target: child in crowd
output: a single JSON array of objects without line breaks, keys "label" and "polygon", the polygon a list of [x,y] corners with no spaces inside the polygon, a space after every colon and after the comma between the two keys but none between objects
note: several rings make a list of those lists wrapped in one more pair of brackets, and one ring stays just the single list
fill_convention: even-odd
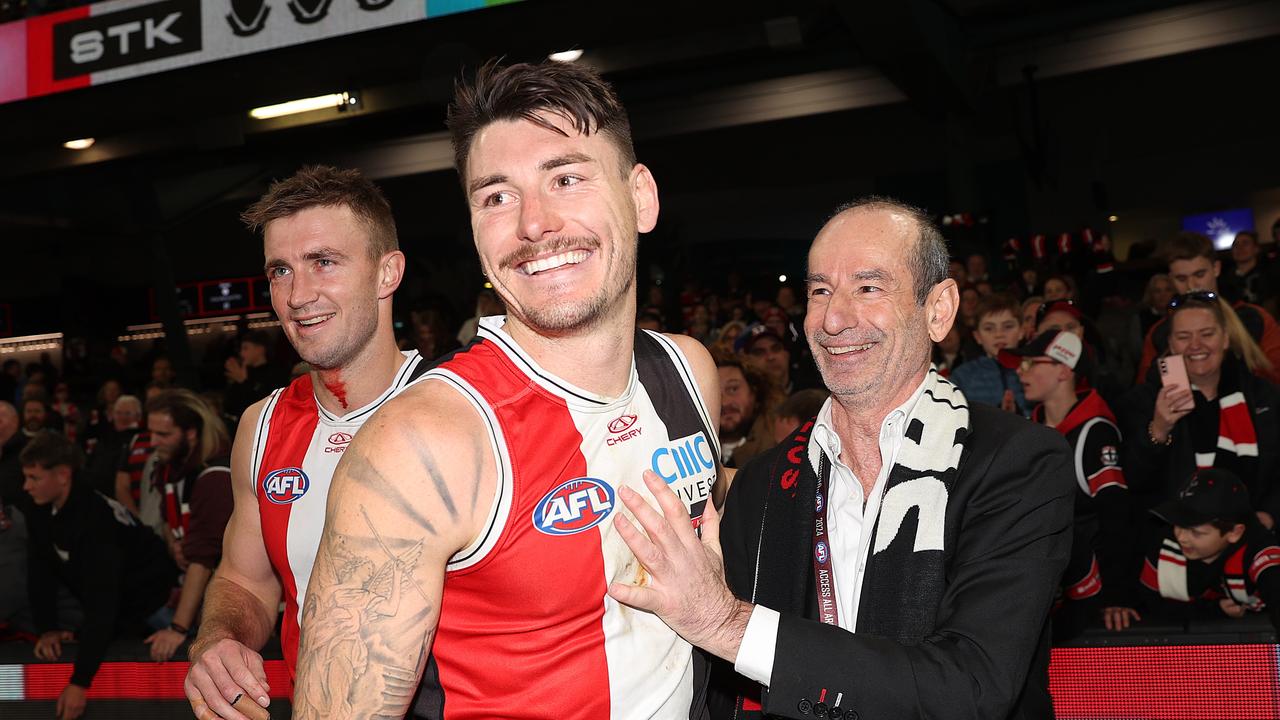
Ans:
[{"label": "child in crowd", "polygon": [[[1211,468],[1197,471],[1177,497],[1158,506],[1151,512],[1165,522],[1147,545],[1140,579],[1149,613],[1179,618],[1243,617],[1246,613],[1266,611],[1274,628],[1280,629],[1280,569],[1280,542],[1256,520],[1244,483],[1230,471]],[[1131,620],[1141,619],[1137,610],[1127,607],[1107,607],[1107,627],[1114,629],[1126,628]]]},{"label": "child in crowd", "polygon": [[964,394],[969,401],[996,406],[1027,416],[1028,410],[1021,383],[1013,370],[1001,366],[996,359],[1000,351],[1017,345],[1020,338],[1019,306],[1016,300],[1006,295],[998,294],[981,298],[976,308],[976,325],[972,334],[984,352],[983,356],[966,362],[953,370],[949,378]]},{"label": "child in crowd", "polygon": [[1068,638],[1099,617],[1104,607],[1119,605],[1127,601],[1126,562],[1132,540],[1127,529],[1130,504],[1127,483],[1119,460],[1121,439],[1114,413],[1095,389],[1078,390],[1077,376],[1088,371],[1089,356],[1081,339],[1070,331],[1048,330],[1016,350],[1002,352],[998,358],[1005,367],[1016,368],[1027,400],[1035,404],[1030,418],[1063,434],[1072,450],[1077,487],[1071,556],[1063,579],[1062,594],[1067,603],[1055,620],[1054,628],[1059,637]]}]

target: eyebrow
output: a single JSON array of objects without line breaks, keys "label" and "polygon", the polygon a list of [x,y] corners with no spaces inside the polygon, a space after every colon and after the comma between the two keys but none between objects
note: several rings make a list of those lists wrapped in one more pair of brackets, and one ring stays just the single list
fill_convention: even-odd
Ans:
[{"label": "eyebrow", "polygon": [[[590,156],[582,153],[569,153],[562,155],[556,156],[543,161],[538,166],[539,171],[544,172],[568,165],[576,164],[591,163],[596,161]],[[488,186],[509,182],[509,176],[502,174],[491,174],[472,181],[468,186],[468,196]]]},{"label": "eyebrow", "polygon": [[[335,248],[328,246],[322,246],[322,247],[311,250],[303,254],[302,259],[310,261],[327,258],[344,259],[350,257],[345,253]],[[288,267],[289,263],[285,260],[281,258],[269,258],[264,265],[264,273],[268,273],[273,267]]]}]

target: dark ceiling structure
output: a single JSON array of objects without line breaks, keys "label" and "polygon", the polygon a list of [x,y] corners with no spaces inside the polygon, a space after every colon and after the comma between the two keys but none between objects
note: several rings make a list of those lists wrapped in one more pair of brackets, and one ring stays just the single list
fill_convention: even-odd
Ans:
[{"label": "dark ceiling structure", "polygon": [[[639,154],[659,179],[664,205],[659,229],[642,243],[642,278],[650,280],[725,274],[735,266],[798,273],[806,242],[828,208],[859,192],[898,194],[938,212],[973,211],[991,215],[994,236],[1099,223],[1118,208],[1225,202],[1265,184],[1278,155],[1274,129],[1280,103],[1261,74],[1280,54],[1280,5],[1270,2],[911,0],[892,2],[781,1],[592,3],[581,0],[529,0],[0,105],[0,238],[5,254],[0,301],[12,304],[16,333],[66,328],[88,334],[145,316],[147,292],[187,281],[255,274],[261,264],[259,243],[239,225],[236,215],[274,179],[312,161],[359,167],[380,181],[393,202],[411,268],[409,292],[467,300],[479,278],[442,119],[456,76],[494,56],[529,62],[572,47],[616,85],[631,113]],[[252,107],[334,92],[349,92],[358,105],[263,121],[248,117]],[[64,140],[95,137],[88,151],[65,150]]]}]

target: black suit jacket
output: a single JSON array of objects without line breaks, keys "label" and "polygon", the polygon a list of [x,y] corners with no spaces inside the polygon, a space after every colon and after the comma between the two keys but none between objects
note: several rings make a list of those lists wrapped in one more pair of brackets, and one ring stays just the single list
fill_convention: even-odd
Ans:
[{"label": "black suit jacket", "polygon": [[[729,585],[739,597],[781,612],[770,686],[762,696],[763,713],[792,718],[820,717],[815,706],[824,695],[828,707],[842,694],[839,717],[866,720],[921,718],[1053,718],[1052,702],[1048,692],[1049,608],[1069,556],[1074,481],[1069,450],[1061,434],[995,408],[971,406],[971,432],[948,500],[945,518],[945,590],[934,615],[934,631],[919,644],[912,646],[819,623],[813,579],[812,540],[816,476],[808,462],[790,490],[779,479],[788,442],[756,458],[738,473],[724,508],[721,537]],[[736,674],[728,663],[718,663],[713,674],[712,718],[757,717],[738,695],[758,693],[760,686]]]}]

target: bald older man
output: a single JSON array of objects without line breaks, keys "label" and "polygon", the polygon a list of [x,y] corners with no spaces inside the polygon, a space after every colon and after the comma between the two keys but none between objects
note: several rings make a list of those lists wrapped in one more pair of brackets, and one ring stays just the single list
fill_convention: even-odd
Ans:
[{"label": "bald older man", "polygon": [[609,592],[622,603],[654,611],[684,638],[726,661],[721,667],[725,698],[711,717],[862,718],[1052,718],[1054,713],[1046,682],[1049,654],[1048,611],[1069,553],[1073,480],[1070,454],[1060,434],[994,408],[970,404],[930,363],[931,345],[947,335],[960,304],[956,282],[947,277],[947,247],[925,213],[894,200],[869,197],[840,208],[816,237],[808,256],[806,336],[831,396],[814,420],[740,470],[726,500],[722,524],[708,509],[699,540],[659,478],[646,476],[665,513],[622,498],[646,532],[643,536],[618,512],[619,531],[651,574],[646,587],[615,585]]}]

